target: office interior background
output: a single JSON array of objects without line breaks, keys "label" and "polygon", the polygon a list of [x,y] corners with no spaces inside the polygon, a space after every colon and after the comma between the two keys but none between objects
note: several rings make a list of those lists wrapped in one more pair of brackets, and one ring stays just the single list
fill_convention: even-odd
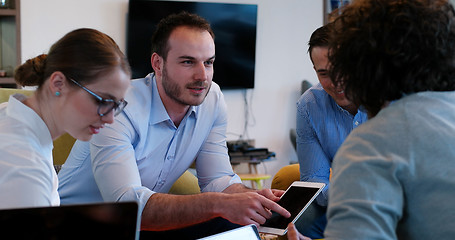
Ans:
[{"label": "office interior background", "polygon": [[[255,140],[255,147],[264,147],[276,153],[276,160],[268,161],[258,166],[258,172],[273,175],[282,167],[292,162],[297,162],[297,155],[290,141],[289,132],[296,124],[296,102],[300,95],[300,85],[303,79],[315,85],[318,81],[307,52],[307,43],[312,32],[323,24],[323,0],[202,0],[206,2],[241,3],[258,4],[255,82],[255,89],[241,90],[223,90],[228,108],[228,117],[227,140],[237,140],[241,137]],[[88,27],[97,29],[111,36],[125,53],[126,49],[126,33],[128,6],[128,0],[81,0],[75,1],[63,0],[21,0],[21,41],[22,51],[21,58],[22,62],[37,55],[47,52],[51,44],[71,30],[82,27]],[[265,181],[264,187],[270,187],[271,179]],[[235,170],[244,171],[246,167],[241,166]],[[246,135],[243,127],[248,122]]]}]

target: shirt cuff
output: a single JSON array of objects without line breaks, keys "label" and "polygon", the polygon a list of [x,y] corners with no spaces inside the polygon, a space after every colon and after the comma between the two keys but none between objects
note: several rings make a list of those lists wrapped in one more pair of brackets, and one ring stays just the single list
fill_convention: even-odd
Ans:
[{"label": "shirt cuff", "polygon": [[232,175],[229,175],[218,178],[209,183],[205,188],[200,191],[202,192],[221,192],[231,185],[237,183],[242,183],[240,177],[236,174]]},{"label": "shirt cuff", "polygon": [[140,220],[141,218],[142,212],[148,200],[155,192],[145,187],[140,187],[138,188],[132,188],[126,192],[120,197],[119,201],[122,202],[127,202],[132,201],[137,203],[138,205],[138,216]]}]

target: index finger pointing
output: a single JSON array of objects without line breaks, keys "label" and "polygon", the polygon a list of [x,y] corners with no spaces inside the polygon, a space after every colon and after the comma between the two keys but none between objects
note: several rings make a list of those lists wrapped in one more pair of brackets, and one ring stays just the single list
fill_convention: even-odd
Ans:
[{"label": "index finger pointing", "polygon": [[262,204],[264,207],[273,211],[276,212],[284,217],[288,218],[292,215],[286,209],[282,207],[278,204],[277,203],[265,198],[263,199],[265,199],[262,203]]}]

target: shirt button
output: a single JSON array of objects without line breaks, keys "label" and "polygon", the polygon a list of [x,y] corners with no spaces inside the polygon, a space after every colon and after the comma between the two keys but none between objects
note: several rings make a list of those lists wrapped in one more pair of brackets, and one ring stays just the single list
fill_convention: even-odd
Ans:
[{"label": "shirt button", "polygon": [[359,124],[359,122],[357,121],[355,121],[355,125],[358,126]]},{"label": "shirt button", "polygon": [[167,159],[169,160],[173,160],[174,157],[172,156],[168,156]]}]

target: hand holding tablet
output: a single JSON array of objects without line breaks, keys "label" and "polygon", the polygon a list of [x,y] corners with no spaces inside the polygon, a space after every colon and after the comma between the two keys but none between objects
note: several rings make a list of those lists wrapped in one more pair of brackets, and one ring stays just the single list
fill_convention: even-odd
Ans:
[{"label": "hand holding tablet", "polygon": [[311,203],[315,199],[325,186],[325,184],[323,183],[306,182],[296,181],[288,188],[281,198],[277,203],[283,207],[291,213],[291,218],[286,218],[275,212],[273,212],[272,217],[263,224],[258,228],[259,232],[274,234],[279,235],[284,235],[287,231],[287,227],[290,222],[295,223],[302,214]]}]

